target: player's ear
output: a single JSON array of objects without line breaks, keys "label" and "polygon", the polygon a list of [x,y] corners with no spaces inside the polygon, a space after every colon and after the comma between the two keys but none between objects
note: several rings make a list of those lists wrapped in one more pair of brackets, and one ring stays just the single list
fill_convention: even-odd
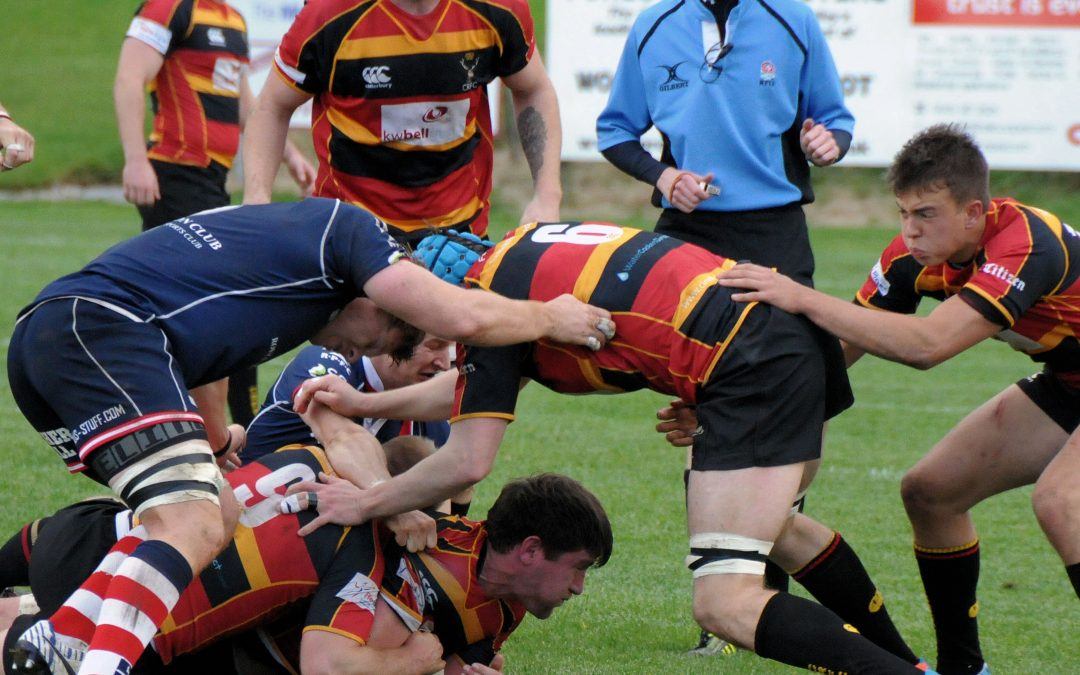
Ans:
[{"label": "player's ear", "polygon": [[518,556],[522,564],[528,565],[533,564],[544,558],[545,553],[541,538],[535,535],[530,535],[523,540],[519,546],[518,551]]},{"label": "player's ear", "polygon": [[972,227],[981,225],[983,216],[985,215],[986,210],[982,200],[976,199],[968,202],[964,208],[965,216],[968,222],[968,227]]}]

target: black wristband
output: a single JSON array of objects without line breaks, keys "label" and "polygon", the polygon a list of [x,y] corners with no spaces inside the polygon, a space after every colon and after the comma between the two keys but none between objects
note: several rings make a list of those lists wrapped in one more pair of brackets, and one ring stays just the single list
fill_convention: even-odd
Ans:
[{"label": "black wristband", "polygon": [[227,454],[231,447],[233,439],[231,429],[225,428],[228,436],[226,443],[219,450],[213,451],[213,455],[215,458],[219,458]]}]

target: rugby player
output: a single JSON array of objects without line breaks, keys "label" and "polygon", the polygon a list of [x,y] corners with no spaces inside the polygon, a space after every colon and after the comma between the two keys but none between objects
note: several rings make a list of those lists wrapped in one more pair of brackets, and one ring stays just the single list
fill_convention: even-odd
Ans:
[{"label": "rugby player", "polygon": [[[502,644],[528,611],[543,620],[566,599],[582,592],[587,568],[605,564],[613,547],[610,526],[602,506],[591,493],[569,478],[547,473],[507,483],[484,522],[441,515],[438,546],[417,555],[395,545],[387,530],[377,522],[351,528],[327,527],[304,539],[296,531],[315,516],[314,512],[284,513],[281,505],[287,485],[329,470],[342,454],[313,447],[290,446],[230,473],[226,479],[243,502],[240,522],[231,542],[182,594],[133,672],[189,672],[199,667],[221,672],[222,649],[207,649],[236,632],[273,623],[281,615],[299,620],[293,631],[302,627],[298,664],[271,644],[271,651],[288,672],[343,673],[460,671],[466,665],[493,663]],[[3,550],[0,567],[5,582],[29,583],[45,615],[57,607],[119,539],[146,536],[131,512],[116,500],[100,499],[75,504],[23,528]],[[18,619],[19,626],[35,620],[28,616]],[[5,665],[10,666],[10,650],[5,646]]]},{"label": "rugby player", "polygon": [[[866,352],[921,369],[928,369],[992,336],[1044,363],[1043,370],[1008,387],[965,417],[904,476],[900,490],[914,533],[914,549],[934,620],[940,673],[988,673],[978,640],[976,590],[979,568],[979,541],[969,509],[992,495],[1034,482],[1033,505],[1040,525],[1062,559],[1074,588],[1080,596],[1080,493],[1075,480],[1080,471],[1080,341],[1080,235],[1049,212],[1006,198],[989,199],[989,167],[974,140],[956,125],[935,125],[912,137],[897,155],[888,174],[901,217],[901,232],[884,251],[852,304],[807,288],[765,268],[739,264],[720,281],[725,286],[752,289],[733,296],[741,302],[762,301],[805,316],[844,340],[849,364]],[[913,315],[923,296],[943,301],[926,316]]]},{"label": "rugby player", "polygon": [[112,673],[134,663],[184,588],[228,541],[237,516],[231,492],[214,463],[213,450],[234,447],[222,425],[207,424],[187,390],[223,379],[232,372],[264,361],[309,339],[343,354],[409,353],[423,329],[471,344],[511,344],[542,337],[599,348],[612,329],[608,313],[565,296],[546,303],[512,302],[489,293],[471,292],[446,284],[411,262],[380,221],[361,209],[334,200],[310,199],[298,203],[224,208],[184,217],[114,246],[83,269],[49,284],[20,314],[9,347],[8,373],[13,396],[27,420],[75,471],[108,485],[133,509],[147,530],[146,540],[129,549],[124,539],[117,543],[117,555],[104,558],[112,583],[80,590],[49,619],[30,628],[19,643],[26,656],[19,667],[32,672],[65,672],[60,653],[82,658],[84,674]]},{"label": "rugby player", "polygon": [[[360,391],[372,392],[398,388],[427,380],[449,369],[451,364],[450,341],[427,334],[409,359],[396,361],[389,355],[363,356],[351,362],[339,353],[316,346],[305,347],[287,364],[268,393],[262,407],[247,430],[245,447],[239,455],[244,464],[285,445],[296,443],[310,443],[313,437],[309,428],[292,407],[292,395],[306,379],[327,374],[337,375]],[[400,436],[416,436],[430,439],[438,447],[444,443],[450,429],[445,420],[428,422],[380,418],[356,419],[384,444]]]},{"label": "rugby player", "polygon": [[[879,673],[918,672],[912,655],[881,606],[881,599],[857,557],[836,533],[791,509],[811,480],[820,456],[826,397],[823,354],[810,322],[766,305],[735,302],[717,279],[736,263],[667,236],[604,223],[532,224],[517,228],[475,263],[465,279],[468,284],[512,297],[542,299],[567,292],[611,311],[618,321],[618,332],[606,348],[594,353],[544,340],[499,348],[466,348],[460,361],[456,392],[443,389],[443,413],[451,414],[451,436],[444,447],[403,474],[364,491],[340,481],[301,484],[293,489],[317,492],[320,516],[301,530],[308,533],[324,522],[355,523],[413,508],[427,500],[443,498],[486,477],[515,408],[521,382],[533,379],[561,393],[613,393],[646,388],[675,395],[696,406],[701,432],[695,439],[688,495],[690,554],[686,561],[694,576],[694,616],[702,627],[763,656],[820,672]],[[331,376],[306,382],[294,400],[298,411],[313,399],[349,416],[360,411],[368,398]],[[765,559],[769,556],[789,570],[805,570],[808,587],[833,589],[826,597],[844,617],[819,604],[762,586]],[[407,398],[403,389],[378,396]],[[416,387],[436,388],[436,380]]]}]

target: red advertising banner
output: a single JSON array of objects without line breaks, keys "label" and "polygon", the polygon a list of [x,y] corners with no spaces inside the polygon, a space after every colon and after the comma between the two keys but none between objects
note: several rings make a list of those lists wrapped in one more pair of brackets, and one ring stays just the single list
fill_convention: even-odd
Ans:
[{"label": "red advertising banner", "polygon": [[914,0],[914,24],[952,24],[974,26],[1032,27],[1063,28],[1080,28],[1080,0]]}]

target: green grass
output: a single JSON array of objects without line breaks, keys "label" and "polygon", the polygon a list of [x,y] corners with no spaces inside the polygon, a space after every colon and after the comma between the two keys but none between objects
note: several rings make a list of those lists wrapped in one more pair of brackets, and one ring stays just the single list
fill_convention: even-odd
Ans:
[{"label": "green grass", "polygon": [[[601,497],[612,518],[617,546],[608,566],[590,573],[585,592],[545,622],[527,620],[505,649],[511,671],[524,673],[776,673],[789,671],[743,652],[732,658],[692,658],[683,654],[697,636],[690,615],[690,578],[682,563],[686,548],[682,485],[683,454],[666,446],[652,430],[654,411],[665,398],[645,393],[613,397],[560,397],[534,385],[523,392],[518,419],[511,427],[492,476],[480,485],[475,515],[482,515],[505,479],[542,470],[560,471],[578,478]],[[985,344],[925,374],[867,357],[851,371],[858,404],[830,425],[824,466],[810,493],[808,513],[841,531],[861,555],[885,596],[891,613],[917,653],[933,656],[932,631],[897,490],[902,473],[971,408],[1035,368],[1027,359],[998,344]],[[1037,527],[1029,505],[1030,488],[996,497],[974,511],[983,539],[981,621],[986,653],[996,673],[1067,672],[1078,662],[1076,600],[1057,559]],[[137,218],[131,207],[86,203],[0,203],[0,330],[0,345],[5,353],[15,313],[49,280],[77,268],[114,242],[138,231]],[[82,477],[71,477],[15,409],[4,372],[0,382],[0,430],[7,446],[0,456],[0,493],[7,497],[0,519],[0,539],[24,522],[101,488]],[[883,230],[813,230],[820,288],[848,298],[891,233]],[[285,361],[279,359],[259,369],[264,390]],[[496,220],[517,219],[515,207]]]}]

